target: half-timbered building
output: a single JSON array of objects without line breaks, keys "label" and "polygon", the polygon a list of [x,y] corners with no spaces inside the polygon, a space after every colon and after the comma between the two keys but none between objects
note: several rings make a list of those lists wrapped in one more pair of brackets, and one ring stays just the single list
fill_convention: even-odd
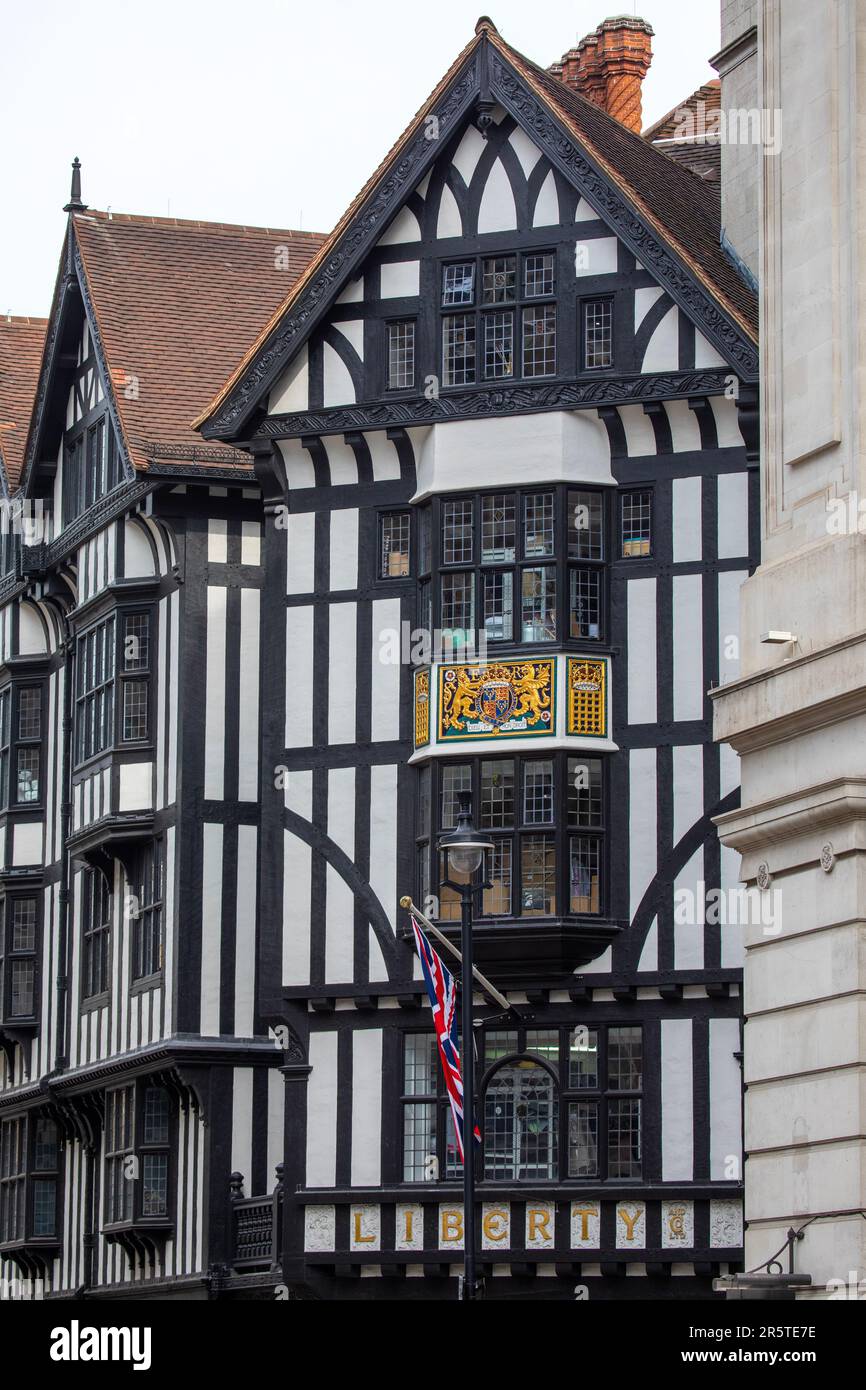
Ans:
[{"label": "half-timbered building", "polygon": [[[264,502],[261,596],[260,817],[247,862],[258,852],[256,1010],[279,1042],[286,1089],[282,1279],[300,1297],[452,1297],[462,1266],[461,1176],[423,988],[399,897],[407,893],[456,940],[460,902],[441,884],[437,837],[452,825],[458,792],[471,791],[476,821],[494,840],[475,936],[478,964],[509,999],[509,1013],[477,994],[482,1256],[488,1296],[705,1297],[712,1275],[741,1260],[740,931],[722,905],[736,900],[736,860],[717,840],[712,820],[738,804],[736,757],[712,743],[708,690],[737,674],[737,590],[756,562],[755,387],[757,366],[755,294],[721,244],[717,188],[640,136],[640,79],[648,64],[649,26],[626,18],[600,26],[589,55],[541,69],[508,46],[486,18],[198,422],[205,440],[252,455]],[[197,805],[209,934],[220,991],[202,963],[200,1008],[218,1034],[244,1032],[232,1018],[231,943],[240,927],[229,865],[241,846],[236,729],[225,727],[226,642],[240,611],[225,608],[228,558],[198,597],[206,789]],[[245,1201],[269,1190],[254,1161],[238,1161]],[[249,1097],[257,1131],[276,1073]]]},{"label": "half-timbered building", "polygon": [[316,235],[116,215],[86,209],[77,168],[50,320],[0,322],[0,440],[4,490],[0,638],[0,1297],[208,1296],[230,1256],[232,1171],[271,1194],[283,1154],[283,1081],[257,1005],[259,631],[263,573],[260,499],[248,458],[229,446],[204,445],[189,425],[322,241]]}]

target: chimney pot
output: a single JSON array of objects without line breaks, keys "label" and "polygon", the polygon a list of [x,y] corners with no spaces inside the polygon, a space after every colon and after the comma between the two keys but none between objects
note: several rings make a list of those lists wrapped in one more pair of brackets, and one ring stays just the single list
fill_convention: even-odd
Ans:
[{"label": "chimney pot", "polygon": [[642,130],[641,95],[642,82],[652,62],[652,27],[640,17],[616,16],[607,19],[548,69],[552,74],[638,134]]}]

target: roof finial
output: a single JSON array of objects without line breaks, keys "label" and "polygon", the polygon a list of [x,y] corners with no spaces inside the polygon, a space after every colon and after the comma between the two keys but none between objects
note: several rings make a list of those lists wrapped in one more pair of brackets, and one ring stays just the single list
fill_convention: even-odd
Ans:
[{"label": "roof finial", "polygon": [[72,170],[71,189],[69,202],[64,206],[63,210],[69,212],[86,210],[87,205],[83,203],[81,196],[81,164],[77,155],[72,162]]},{"label": "roof finial", "polygon": [[498,33],[495,25],[491,19],[485,15],[481,15],[478,20],[475,27],[475,33],[477,34],[486,28],[494,33]]}]

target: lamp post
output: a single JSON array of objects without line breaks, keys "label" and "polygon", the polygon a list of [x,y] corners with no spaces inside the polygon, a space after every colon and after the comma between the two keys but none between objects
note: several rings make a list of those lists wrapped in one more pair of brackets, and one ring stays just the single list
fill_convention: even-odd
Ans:
[{"label": "lamp post", "polygon": [[461,894],[461,944],[462,966],[461,1035],[460,1044],[463,1088],[464,1208],[464,1267],[463,1300],[475,1299],[478,1291],[475,1270],[475,1169],[474,1133],[475,1121],[474,1047],[472,1016],[473,1004],[473,961],[472,942],[473,894],[485,885],[474,885],[474,875],[484,860],[485,851],[492,848],[492,841],[473,827],[470,792],[460,792],[458,796],[458,814],[456,827],[439,838],[439,849],[446,854],[446,874],[453,872],[459,876],[456,881],[446,878],[442,884]]}]

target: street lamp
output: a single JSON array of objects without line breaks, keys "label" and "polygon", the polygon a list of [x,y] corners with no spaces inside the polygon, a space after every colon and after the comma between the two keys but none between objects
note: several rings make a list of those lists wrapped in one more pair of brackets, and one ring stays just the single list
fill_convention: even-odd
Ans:
[{"label": "street lamp", "polygon": [[473,1031],[473,970],[472,939],[473,895],[486,884],[475,885],[472,879],[484,860],[485,851],[493,848],[492,840],[473,827],[470,792],[460,792],[458,796],[458,815],[455,827],[441,836],[438,843],[439,849],[446,854],[446,873],[455,872],[458,880],[444,879],[443,885],[461,893],[462,1002],[461,1042],[463,1092],[464,1204],[464,1267],[463,1300],[475,1299],[478,1292],[475,1273],[475,1191],[474,1148],[475,1104]]}]

